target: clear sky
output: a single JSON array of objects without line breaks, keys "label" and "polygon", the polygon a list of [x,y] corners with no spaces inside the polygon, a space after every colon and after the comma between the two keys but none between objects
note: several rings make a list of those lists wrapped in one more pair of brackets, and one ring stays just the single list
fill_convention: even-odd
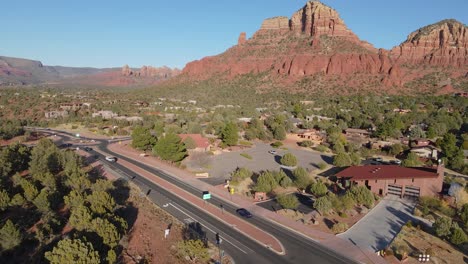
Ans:
[{"label": "clear sky", "polygon": [[[265,18],[276,16],[290,16],[305,4],[306,0],[132,0],[29,0],[15,1],[1,0],[0,7],[2,11],[0,17],[1,32],[0,45],[0,55],[40,60],[47,65],[107,67],[119,67],[125,64],[135,67],[145,65],[178,67],[182,68],[187,62],[211,55],[216,55],[236,44],[240,32],[247,32],[248,38],[258,29]],[[468,25],[468,0],[323,0],[322,2],[337,10],[349,28],[361,38],[380,48],[390,48],[405,40],[409,33],[423,26],[448,18],[454,18]]]}]

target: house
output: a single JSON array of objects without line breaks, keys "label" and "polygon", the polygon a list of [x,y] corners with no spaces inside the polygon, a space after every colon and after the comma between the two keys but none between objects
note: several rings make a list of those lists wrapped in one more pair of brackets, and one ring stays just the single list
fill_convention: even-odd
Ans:
[{"label": "house", "polygon": [[418,147],[429,146],[431,142],[429,139],[419,138],[420,139],[415,139],[411,141],[411,146],[414,147]]},{"label": "house", "polygon": [[201,134],[179,134],[178,136],[180,137],[182,141],[184,141],[188,138],[192,138],[194,141],[196,146],[194,150],[194,151],[203,152],[210,151],[211,145],[208,138],[203,137]]},{"label": "house", "polygon": [[372,141],[368,143],[369,147],[372,149],[381,149],[386,148],[395,144],[394,142],[378,140],[376,141]]},{"label": "house", "polygon": [[98,117],[102,117],[104,119],[111,119],[118,116],[118,114],[111,112],[113,111],[106,110],[102,110],[104,111],[99,111],[95,113],[92,114],[92,116],[93,118]]},{"label": "house", "polygon": [[433,159],[438,159],[438,151],[435,147],[429,146],[424,146],[420,147],[414,147],[410,149],[410,152],[414,153],[420,157],[424,158]]},{"label": "house", "polygon": [[438,196],[442,190],[444,174],[444,165],[442,164],[434,168],[421,167],[415,168],[409,168],[396,165],[383,165],[351,166],[336,174],[337,179],[345,188],[349,188],[354,185],[361,186],[365,186],[374,193],[382,196],[391,195],[402,197],[416,198],[422,196]]},{"label": "house", "polygon": [[370,136],[370,132],[366,130],[361,129],[357,129],[349,128],[345,130],[345,135],[347,136],[354,137],[356,136],[361,137],[365,137]]},{"label": "house", "polygon": [[80,103],[63,103],[61,104],[60,104],[59,108],[62,110],[74,111],[79,110],[82,106],[84,104]]},{"label": "house", "polygon": [[64,111],[53,111],[45,112],[45,118],[50,119],[55,119],[61,117],[67,117],[68,115],[68,111],[62,110]]},{"label": "house", "polygon": [[250,123],[252,119],[253,118],[242,117],[237,119],[239,120],[237,121],[245,123]]},{"label": "house", "polygon": [[302,125],[302,120],[298,118],[292,117],[291,116],[288,120],[290,123],[296,127],[300,127],[298,126]]},{"label": "house", "polygon": [[310,116],[306,116],[306,120],[309,122],[317,120],[318,121],[329,121],[333,120],[333,118],[325,117],[326,116],[314,115],[308,115]]},{"label": "house", "polygon": [[325,135],[319,131],[317,130],[305,130],[296,134],[297,140],[305,140],[316,141],[320,142],[324,139]]}]

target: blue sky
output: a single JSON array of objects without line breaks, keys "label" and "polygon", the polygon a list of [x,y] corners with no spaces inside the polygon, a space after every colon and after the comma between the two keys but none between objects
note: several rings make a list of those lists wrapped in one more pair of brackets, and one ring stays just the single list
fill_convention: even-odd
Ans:
[{"label": "blue sky", "polygon": [[[135,67],[146,65],[178,67],[182,68],[187,62],[211,55],[219,54],[236,43],[240,32],[247,32],[248,38],[258,29],[265,18],[276,16],[290,16],[305,4],[306,0],[143,0],[136,1],[86,0],[67,1],[61,0],[36,0],[8,1],[4,0],[1,4],[2,13],[0,19],[2,36],[0,40],[0,55],[40,60],[47,65],[107,67],[119,67],[125,64]],[[407,35],[418,28],[446,18],[454,18],[468,25],[468,0],[462,0],[361,0],[357,1],[343,0],[323,0],[322,2],[336,9],[349,28],[361,38],[380,48],[390,48],[405,40]]]}]

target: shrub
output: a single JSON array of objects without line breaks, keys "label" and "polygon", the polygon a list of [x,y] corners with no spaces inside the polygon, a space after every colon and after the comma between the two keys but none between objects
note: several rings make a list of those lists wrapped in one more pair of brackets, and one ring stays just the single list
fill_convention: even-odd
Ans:
[{"label": "shrub", "polygon": [[410,220],[406,222],[405,226],[409,228],[413,227],[413,224],[411,220]]},{"label": "shrub", "polygon": [[318,166],[320,170],[323,170],[327,168],[329,166],[324,162],[320,162],[319,164],[318,162]]},{"label": "shrub", "polygon": [[364,186],[355,186],[351,188],[351,193],[353,197],[357,204],[364,205],[370,209],[373,205],[375,201],[373,193],[368,189]]},{"label": "shrub", "polygon": [[253,174],[251,171],[246,168],[237,168],[231,175],[231,183],[232,185],[236,185],[245,179],[250,178]]},{"label": "shrub", "polygon": [[304,141],[298,143],[299,146],[308,148],[313,146],[313,142],[309,140]]},{"label": "shrub", "polygon": [[433,225],[434,230],[439,237],[442,237],[450,235],[450,230],[452,226],[452,221],[450,218],[444,217],[439,217],[435,222]]},{"label": "shrub", "polygon": [[297,167],[293,172],[294,179],[294,183],[297,187],[305,190],[310,183],[310,179],[309,179],[307,171],[303,168],[301,167]]},{"label": "shrub", "polygon": [[327,214],[331,209],[332,208],[332,204],[328,196],[324,196],[315,200],[314,204],[314,208],[323,214]]},{"label": "shrub", "polygon": [[282,165],[290,167],[293,167],[297,165],[297,159],[294,155],[290,153],[286,153],[281,159],[280,161]]},{"label": "shrub", "polygon": [[252,146],[253,144],[253,143],[248,141],[242,140],[240,142],[239,140],[239,145],[244,146]]},{"label": "shrub", "polygon": [[252,157],[252,156],[246,153],[240,153],[241,156],[246,158],[250,160],[254,159]]},{"label": "shrub", "polygon": [[280,183],[279,183],[281,187],[286,188],[292,185],[293,183],[291,179],[287,176],[285,177],[283,177],[280,181]]},{"label": "shrub", "polygon": [[322,145],[317,145],[319,146],[315,147],[315,151],[316,150],[323,153],[324,152],[326,152],[328,148],[326,146]]},{"label": "shrub", "polygon": [[337,223],[333,225],[332,230],[335,234],[341,233],[345,232],[348,228],[348,227],[347,223],[343,223],[339,222],[341,223]]},{"label": "shrub", "polygon": [[343,218],[347,218],[349,216],[345,213],[347,212],[339,212],[339,216]]},{"label": "shrub", "polygon": [[297,209],[297,208],[299,205],[299,201],[297,197],[293,194],[289,194],[285,195],[280,195],[276,198],[278,203],[284,208],[287,209]]},{"label": "shrub", "polygon": [[182,241],[177,244],[177,255],[181,258],[185,258],[187,257],[190,261],[191,263],[195,263],[200,262],[200,263],[209,261],[210,256],[208,250],[205,246],[205,244],[200,240],[184,240],[186,241]]},{"label": "shrub", "polygon": [[284,145],[283,144],[281,141],[277,141],[270,144],[273,148],[278,148]]},{"label": "shrub", "polygon": [[451,243],[456,244],[454,245],[459,245],[464,243],[468,241],[467,235],[466,234],[461,228],[457,227],[458,228],[454,228],[450,239]]},{"label": "shrub", "polygon": [[270,171],[265,171],[267,172],[263,172],[257,179],[257,182],[255,187],[255,191],[268,193],[272,191],[275,187],[276,188],[278,184],[275,179],[273,175]]},{"label": "shrub", "polygon": [[317,181],[311,185],[310,192],[316,196],[319,197],[326,195],[327,191],[328,193],[328,189],[327,187],[323,182],[319,181]]}]

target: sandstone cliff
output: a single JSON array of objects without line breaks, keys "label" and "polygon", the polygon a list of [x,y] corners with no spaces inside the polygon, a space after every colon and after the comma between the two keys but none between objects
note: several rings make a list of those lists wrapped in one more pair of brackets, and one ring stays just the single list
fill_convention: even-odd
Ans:
[{"label": "sandstone cliff", "polygon": [[[230,79],[246,74],[266,74],[271,81],[284,84],[293,90],[303,85],[304,81],[317,76],[324,80],[329,87],[343,86],[381,91],[382,87],[391,92],[412,89],[418,85],[434,87],[428,83],[434,73],[443,72],[438,78],[456,79],[463,83],[468,82],[462,77],[468,74],[467,27],[454,20],[446,20],[420,29],[410,34],[405,42],[389,51],[375,48],[370,44],[359,39],[346,25],[339,15],[337,11],[317,1],[310,1],[289,18],[285,17],[266,18],[258,31],[248,40],[244,33],[239,36],[238,44],[220,55],[208,57],[188,63],[182,72],[180,80],[202,80],[214,77]],[[306,89],[318,89],[311,83]]]},{"label": "sandstone cliff", "polygon": [[449,19],[424,27],[410,34],[405,42],[391,50],[391,56],[396,59],[401,63],[418,64],[425,64],[443,66],[463,66],[468,64],[468,27],[453,19]]},{"label": "sandstone cliff", "polygon": [[176,68],[172,69],[166,66],[162,67],[142,66],[139,71],[131,69],[128,65],[124,65],[121,71],[121,75],[124,76],[130,77],[131,76],[135,77],[150,78],[167,79],[176,76],[180,73],[180,70]]}]

